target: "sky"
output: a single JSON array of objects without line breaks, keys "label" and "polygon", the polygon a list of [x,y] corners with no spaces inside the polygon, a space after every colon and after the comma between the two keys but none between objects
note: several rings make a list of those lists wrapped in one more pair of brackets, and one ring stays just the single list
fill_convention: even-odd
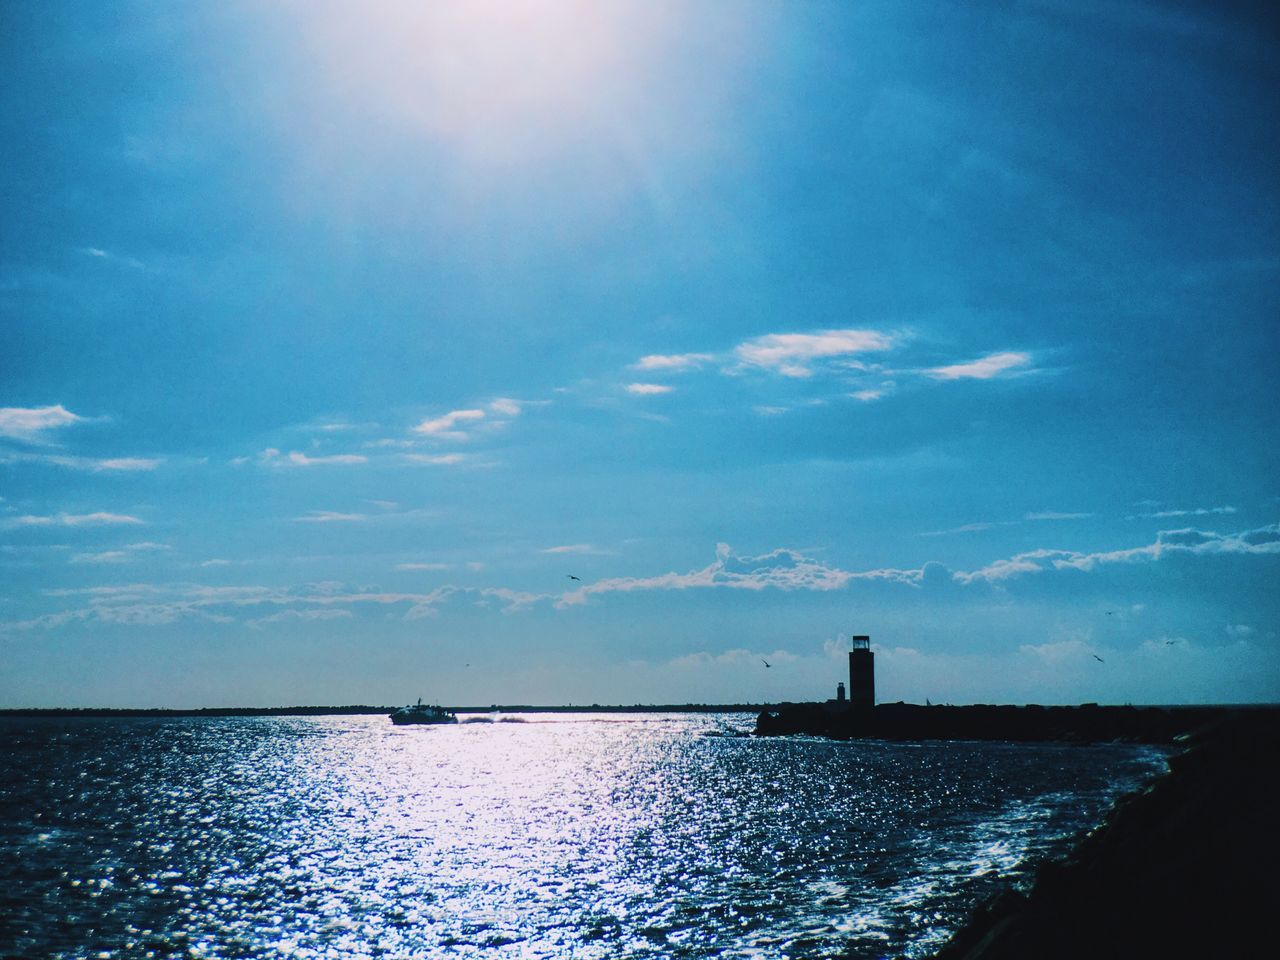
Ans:
[{"label": "sky", "polygon": [[127,0],[0,6],[0,706],[170,706],[392,703],[699,703],[825,699],[845,677],[850,634],[871,635],[880,701],[979,703],[1211,703],[1280,701],[1280,177],[1280,30],[1266,5],[1136,2],[526,2],[446,4]]}]

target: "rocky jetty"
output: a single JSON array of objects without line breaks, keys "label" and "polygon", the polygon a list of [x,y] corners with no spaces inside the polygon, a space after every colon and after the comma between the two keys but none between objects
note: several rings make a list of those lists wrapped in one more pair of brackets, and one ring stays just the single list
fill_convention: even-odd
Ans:
[{"label": "rocky jetty", "polygon": [[830,703],[788,703],[759,712],[755,733],[764,736],[805,734],[836,739],[1037,741],[1167,743],[1223,717],[1228,709],[1216,707],[1148,707],[1083,705],[1079,706],[1015,706],[993,705],[953,706],[894,703],[861,709]]},{"label": "rocky jetty", "polygon": [[1276,800],[1280,782],[1280,711],[1272,708],[1226,710],[1214,723],[1184,741],[1185,749],[1170,757],[1170,773],[1118,804],[1104,823],[1088,835],[1065,860],[1042,866],[1027,894],[1008,889],[980,909],[938,954],[934,960],[1023,960],[1027,958],[1197,958],[1265,956],[1275,949],[1276,934],[1272,927],[1280,901],[1280,833]]}]

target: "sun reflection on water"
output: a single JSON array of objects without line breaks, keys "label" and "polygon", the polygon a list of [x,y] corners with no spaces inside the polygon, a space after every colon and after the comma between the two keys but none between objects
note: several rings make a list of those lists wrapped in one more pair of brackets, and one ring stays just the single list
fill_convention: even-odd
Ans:
[{"label": "sun reflection on water", "polygon": [[750,718],[682,715],[529,715],[524,723],[477,723],[443,727],[393,727],[382,717],[51,723],[32,722],[9,742],[29,776],[3,783],[0,829],[27,853],[0,856],[0,881],[22,893],[0,931],[0,950],[66,957],[697,957],[783,957],[916,955],[935,942],[990,885],[1095,820],[1115,791],[1157,768],[1159,756],[1134,748],[1080,749],[966,744],[903,746],[725,736],[750,725]]}]

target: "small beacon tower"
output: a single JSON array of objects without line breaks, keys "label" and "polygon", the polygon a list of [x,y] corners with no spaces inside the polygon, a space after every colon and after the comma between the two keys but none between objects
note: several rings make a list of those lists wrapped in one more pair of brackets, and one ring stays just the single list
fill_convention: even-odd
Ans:
[{"label": "small beacon tower", "polygon": [[869,708],[875,706],[874,655],[870,648],[870,637],[865,635],[853,635],[852,640],[852,648],[849,655],[849,696],[850,704],[854,709]]}]

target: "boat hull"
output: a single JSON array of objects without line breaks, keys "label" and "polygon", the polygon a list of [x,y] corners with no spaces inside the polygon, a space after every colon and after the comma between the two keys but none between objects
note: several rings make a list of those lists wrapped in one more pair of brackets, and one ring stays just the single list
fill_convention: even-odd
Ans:
[{"label": "boat hull", "polygon": [[391,719],[394,725],[426,725],[457,724],[457,718],[452,716],[429,718],[405,717],[392,714]]}]

